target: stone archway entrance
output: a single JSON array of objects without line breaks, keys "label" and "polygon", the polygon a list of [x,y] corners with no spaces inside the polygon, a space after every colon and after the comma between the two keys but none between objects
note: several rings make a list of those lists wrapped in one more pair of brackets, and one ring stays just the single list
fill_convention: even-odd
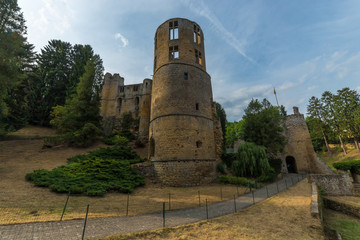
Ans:
[{"label": "stone archway entrance", "polygon": [[288,172],[289,173],[297,173],[297,170],[295,158],[292,156],[287,156],[286,159],[286,164]]}]

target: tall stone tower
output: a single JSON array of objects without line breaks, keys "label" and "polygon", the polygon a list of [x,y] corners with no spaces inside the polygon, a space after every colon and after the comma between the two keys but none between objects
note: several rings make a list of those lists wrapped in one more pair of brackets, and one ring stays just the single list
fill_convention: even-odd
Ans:
[{"label": "tall stone tower", "polygon": [[150,118],[149,137],[150,146],[149,151],[149,158],[153,162],[158,177],[162,183],[174,186],[189,186],[211,182],[215,177],[216,151],[215,147],[214,130],[213,102],[210,76],[206,71],[204,44],[204,34],[197,23],[182,18],[174,18],[166,21],[158,27],[155,35],[154,68]]}]

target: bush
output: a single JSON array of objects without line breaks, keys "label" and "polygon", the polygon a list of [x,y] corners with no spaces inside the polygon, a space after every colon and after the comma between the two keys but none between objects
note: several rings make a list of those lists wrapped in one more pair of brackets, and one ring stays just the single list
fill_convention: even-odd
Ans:
[{"label": "bush", "polygon": [[64,135],[64,139],[71,145],[79,147],[84,147],[88,146],[93,143],[97,136],[99,136],[101,132],[99,128],[97,127],[92,123],[86,123],[81,129],[77,130],[74,132],[69,132],[65,134]]},{"label": "bush", "polygon": [[220,163],[220,165],[219,163],[216,167],[217,172],[224,174],[225,174],[225,169],[224,165]]},{"label": "bush", "polygon": [[248,186],[249,184],[249,180],[247,178],[241,177],[229,176],[223,175],[219,177],[219,179],[221,183],[230,184],[240,185],[244,186]]},{"label": "bush", "polygon": [[236,155],[238,154],[234,153],[223,153],[221,158],[222,158],[223,163],[225,163],[228,168],[231,168],[233,161],[237,160],[236,159]]},{"label": "bush", "polygon": [[282,160],[277,158],[276,159],[272,158],[271,157],[268,161],[270,166],[275,172],[276,176],[277,175],[281,172],[282,166]]},{"label": "bush", "polygon": [[32,181],[36,186],[43,187],[48,187],[53,191],[62,193],[63,192],[70,192],[74,194],[83,194],[91,196],[99,196],[103,195],[108,191],[113,190],[121,192],[132,192],[136,186],[144,185],[144,178],[136,173],[131,167],[129,161],[109,159],[103,159],[94,157],[78,162],[73,162],[56,168],[50,171],[44,169],[35,171],[26,175],[26,179]]},{"label": "bush", "polygon": [[333,163],[333,167],[339,170],[348,171],[350,171],[352,173],[360,174],[360,160],[353,160],[349,161],[339,162]]},{"label": "bush", "polygon": [[103,142],[108,145],[127,145],[128,142],[134,139],[135,139],[135,137],[130,131],[126,130],[123,131],[115,132],[103,138]]},{"label": "bush", "polygon": [[77,155],[68,159],[68,164],[56,168],[50,171],[44,169],[36,170],[32,173],[27,174],[25,178],[40,187],[49,187],[52,191],[59,192],[70,192],[74,194],[83,194],[91,196],[100,196],[111,190],[122,192],[132,192],[136,186],[144,185],[144,178],[136,173],[132,168],[131,164],[143,161],[131,148],[124,146],[115,146],[117,147],[101,148],[84,155]]},{"label": "bush", "polygon": [[103,159],[127,160],[131,163],[135,163],[142,162],[145,161],[139,157],[130,147],[124,146],[116,146],[114,147],[102,148],[92,151],[87,154],[83,155],[78,155],[68,158],[68,162],[79,162],[90,158],[97,157]]},{"label": "bush", "polygon": [[257,182],[268,183],[268,182],[272,182],[276,179],[278,174],[276,174],[275,170],[273,168],[269,168],[271,169],[266,173],[263,173],[262,175],[257,178],[256,179]]}]

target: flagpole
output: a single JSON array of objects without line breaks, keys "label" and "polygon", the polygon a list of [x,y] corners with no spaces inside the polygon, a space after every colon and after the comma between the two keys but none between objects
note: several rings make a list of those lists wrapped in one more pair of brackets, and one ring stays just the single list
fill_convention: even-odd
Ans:
[{"label": "flagpole", "polygon": [[274,89],[274,93],[278,107],[279,107],[279,105],[277,97],[275,87]]}]

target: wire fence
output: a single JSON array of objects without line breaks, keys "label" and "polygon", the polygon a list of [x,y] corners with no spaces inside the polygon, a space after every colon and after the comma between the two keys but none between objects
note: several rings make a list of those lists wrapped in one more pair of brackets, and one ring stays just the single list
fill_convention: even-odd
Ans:
[{"label": "wire fence", "polygon": [[[145,191],[135,192],[131,194],[110,193],[105,197],[89,197],[81,195],[67,194],[59,194],[51,193],[52,198],[48,198],[40,196],[31,196],[28,200],[13,202],[9,201],[0,206],[0,224],[6,224],[30,222],[55,221],[60,221],[76,219],[83,219],[87,203],[91,206],[89,214],[89,218],[124,216],[136,215],[154,213],[163,211],[165,205],[165,211],[169,211],[183,209],[194,209],[200,207],[204,207],[209,210],[206,215],[210,218],[226,214],[238,209],[254,204],[278,193],[302,180],[306,175],[287,175],[281,180],[271,184],[260,186],[258,188],[228,185],[221,185],[219,184],[205,187],[189,188],[168,188],[156,190],[149,188]],[[221,207],[224,203],[227,207]]]},{"label": "wire fence", "polygon": [[[130,229],[133,231],[139,231],[145,229],[152,229],[164,227],[168,227],[195,222],[237,212],[240,209],[248,207],[275,195],[294,185],[304,179],[307,175],[293,174],[287,174],[283,179],[256,189],[248,187],[244,188],[233,186],[216,185],[217,191],[217,196],[202,192],[204,188],[192,189],[189,190],[193,191],[191,196],[185,194],[186,190],[183,189],[175,193],[170,192],[156,199],[156,204],[149,207],[142,201],[137,202],[136,194],[123,194],[122,208],[117,209],[123,214],[117,214],[118,218],[105,218],[88,220],[88,218],[95,217],[100,208],[98,207],[101,202],[101,198],[98,198],[99,202],[93,204],[84,202],[84,196],[60,195],[63,200],[63,207],[58,207],[55,221],[60,221],[69,219],[76,204],[80,206],[79,210],[81,214],[76,218],[82,221],[64,221],[59,225],[55,225],[51,222],[46,223],[51,227],[45,229],[43,223],[36,225],[22,225],[23,228],[31,228],[31,233],[36,232],[36,236],[40,238],[45,235],[54,239],[79,239],[80,234],[83,240],[86,237],[97,238],[111,234],[115,228]],[[61,228],[68,230],[62,232],[62,238],[58,238],[52,233],[48,229]],[[10,234],[19,234],[15,231],[10,231],[11,224],[7,233],[9,235],[7,239],[11,239]],[[182,202],[182,199],[192,197],[191,203]],[[130,217],[129,215],[135,212],[142,212],[139,215]],[[107,203],[101,207],[107,206],[110,210],[115,208]],[[48,202],[44,202],[44,206],[50,206]],[[92,225],[87,231],[86,228],[88,224]],[[74,232],[78,232],[77,236],[74,236]],[[139,208],[145,211],[138,211]],[[81,234],[79,229],[81,225]],[[184,205],[186,208],[181,209]],[[181,191],[185,192],[181,195]],[[37,231],[33,230],[37,227]]]}]

